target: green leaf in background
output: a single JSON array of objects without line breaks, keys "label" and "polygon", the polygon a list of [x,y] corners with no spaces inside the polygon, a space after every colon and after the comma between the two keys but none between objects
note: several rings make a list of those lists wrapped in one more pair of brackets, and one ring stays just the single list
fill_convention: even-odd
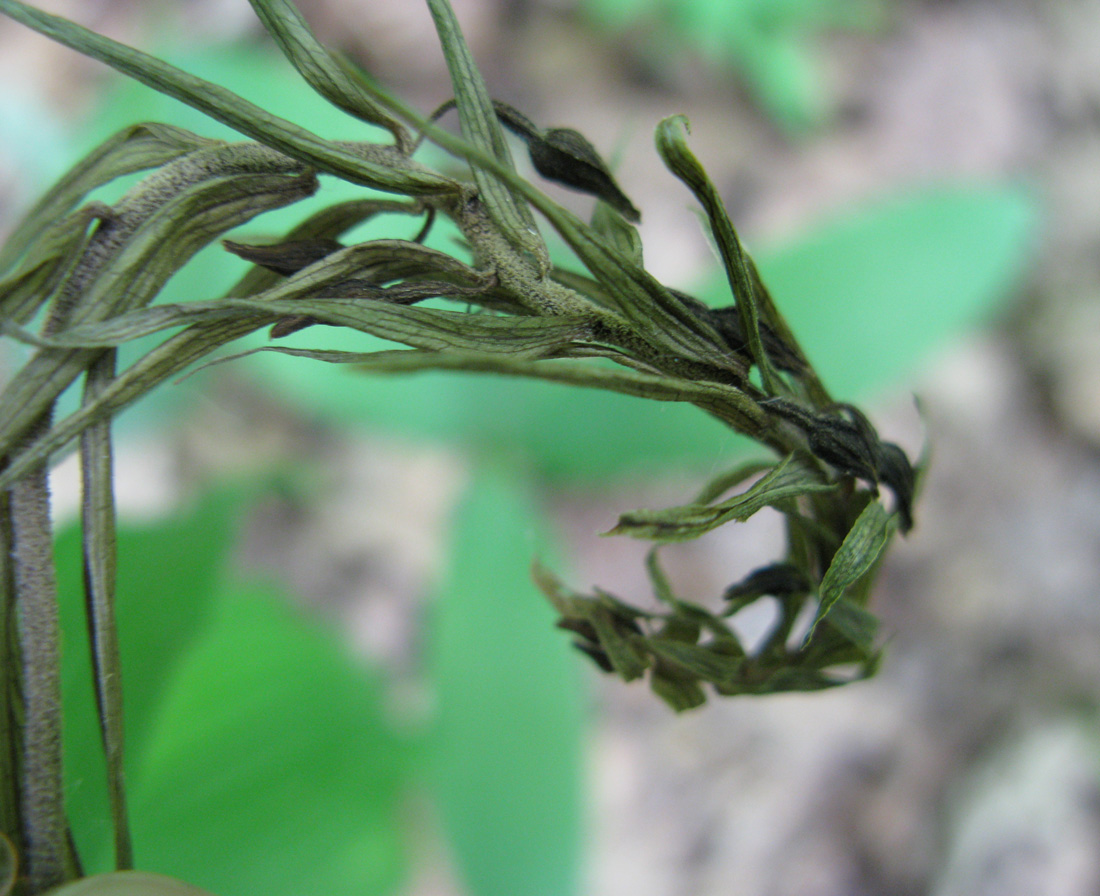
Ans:
[{"label": "green leaf in background", "polygon": [[[897,382],[912,371],[932,350],[989,317],[1001,306],[1026,269],[1039,216],[1035,201],[1025,189],[1006,186],[955,186],[917,191],[848,211],[777,247],[753,252],[764,282],[827,387],[844,401]],[[728,303],[728,289],[721,274],[715,272],[699,290],[700,297],[716,307]]]},{"label": "green leaf in background", "polygon": [[140,872],[129,871],[94,876],[77,880],[50,891],[46,896],[212,896],[212,894],[168,877]]},{"label": "green leaf in background", "polygon": [[[419,755],[405,737],[396,735],[381,711],[380,682],[344,656],[335,638],[264,589],[227,587],[221,568],[232,530],[229,498],[209,500],[185,518],[120,531],[118,610],[127,732],[127,778],[137,867],[173,875],[224,896],[271,896],[309,892],[332,894],[391,894],[405,873],[397,808]],[[102,767],[83,640],[79,554],[74,533],[66,532],[58,542],[65,645],[66,775],[76,838],[88,872],[107,870],[111,856]]]},{"label": "green leaf in background", "polygon": [[583,717],[576,659],[553,626],[554,616],[531,582],[530,564],[534,546],[528,532],[537,514],[517,481],[497,473],[480,475],[456,517],[452,567],[442,586],[434,621],[433,668],[439,714],[435,745],[435,781],[442,816],[461,875],[471,896],[567,896],[578,891],[581,830],[581,756]]}]

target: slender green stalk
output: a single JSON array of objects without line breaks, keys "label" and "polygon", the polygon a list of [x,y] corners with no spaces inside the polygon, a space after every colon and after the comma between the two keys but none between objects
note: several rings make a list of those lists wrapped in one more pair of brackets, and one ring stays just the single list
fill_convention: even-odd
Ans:
[{"label": "slender green stalk", "polygon": [[[81,465],[83,485],[82,520],[86,609],[100,729],[107,765],[108,789],[114,834],[115,866],[118,871],[134,867],[126,804],[123,763],[122,675],[115,617],[116,533],[113,479],[113,455],[109,420],[102,420],[89,427],[81,437]],[[94,401],[105,386],[114,378],[115,354],[114,350],[103,353],[87,372],[84,402]]]}]

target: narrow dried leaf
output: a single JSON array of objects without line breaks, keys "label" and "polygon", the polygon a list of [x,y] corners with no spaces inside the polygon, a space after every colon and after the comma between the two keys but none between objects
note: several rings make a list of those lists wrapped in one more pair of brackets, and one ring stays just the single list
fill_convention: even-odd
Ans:
[{"label": "narrow dried leaf", "polygon": [[675,665],[695,678],[719,684],[728,684],[735,681],[741,670],[744,660],[743,656],[730,655],[715,651],[706,645],[691,644],[659,638],[652,638],[647,640],[647,647],[664,661]]},{"label": "narrow dried leaf", "polygon": [[528,119],[512,107],[500,101],[494,101],[493,106],[500,121],[527,144],[532,164],[541,176],[549,180],[597,197],[615,209],[627,220],[635,223],[640,220],[640,214],[614,180],[609,169],[593,145],[580,132],[567,128],[555,128],[542,132]]},{"label": "narrow dried leaf", "polygon": [[42,307],[51,303],[59,287],[83,253],[89,238],[89,226],[97,220],[109,220],[111,211],[109,207],[100,203],[91,203],[63,217],[43,232],[30,251],[9,277],[0,282],[0,320],[5,325],[27,323]]},{"label": "narrow dried leaf", "polygon": [[640,268],[644,268],[643,245],[638,229],[621,215],[614,212],[608,203],[601,201],[596,203],[591,222],[592,229],[610,243],[624,256]]},{"label": "narrow dried leaf", "polygon": [[698,359],[728,373],[732,379],[747,382],[747,372],[742,362],[725,348],[724,340],[712,325],[693,311],[686,303],[633,260],[633,251],[627,255],[613,243],[567,211],[552,204],[535,202],[536,206],[543,212],[600,284],[613,310],[648,342],[665,350],[671,357]]},{"label": "narrow dried leaf", "polygon": [[311,87],[326,100],[356,118],[387,129],[392,133],[399,148],[406,152],[411,149],[411,141],[407,130],[375,101],[373,97],[362,89],[361,81],[350,76],[349,71],[334,54],[319,42],[296,7],[287,0],[250,0],[254,10],[284,54]]},{"label": "narrow dried leaf", "polygon": [[878,630],[878,620],[871,612],[859,606],[848,598],[842,596],[832,606],[825,621],[839,632],[858,649],[862,659],[870,658],[874,651],[874,640]]},{"label": "narrow dried leaf", "polygon": [[368,144],[338,144],[326,140],[253,104],[220,86],[186,73],[154,57],[95,33],[63,18],[50,15],[16,0],[0,0],[0,12],[60,43],[106,64],[161,93],[174,97],[240,132],[301,161],[351,182],[383,191],[412,195],[453,194],[461,188],[457,182],[440,176],[407,158],[398,148]]},{"label": "narrow dried leaf", "polygon": [[259,320],[249,318],[205,323],[194,326],[169,339],[121,373],[92,401],[55,424],[42,436],[9,456],[9,462],[0,475],[0,490],[6,489],[29,471],[48,461],[51,455],[68,446],[92,424],[109,419],[157,386],[215,350],[263,326],[268,321],[266,317]]},{"label": "narrow dried leaf", "polygon": [[[0,829],[0,896],[10,896],[15,882],[18,870],[18,857],[14,846],[9,838]],[[4,830],[17,830],[14,827],[10,828],[5,827]],[[6,780],[15,780],[11,778]]]},{"label": "narrow dried leaf", "polygon": [[[310,216],[287,233],[284,241],[300,240],[335,239],[348,230],[378,214],[388,213],[417,214],[422,211],[418,203],[368,198],[352,200],[328,206]],[[253,295],[269,288],[279,282],[281,275],[257,265],[247,272],[237,284],[228,291],[229,296],[243,297]]]},{"label": "narrow dried leaf", "polygon": [[[224,299],[183,304],[160,305],[117,317],[105,323],[72,329],[58,336],[50,344],[102,347],[116,345],[169,328],[217,320],[267,315],[269,320],[293,314],[305,315],[317,322],[349,328],[428,351],[485,352],[532,360],[565,356],[573,345],[583,343],[588,333],[587,320],[559,318],[550,321],[534,318],[494,317],[445,310],[413,307],[377,299],[310,298],[287,300],[268,300],[262,296],[246,299]],[[442,289],[430,291],[434,296],[457,288],[445,284],[435,284]]]},{"label": "narrow dried leaf", "polygon": [[699,707],[705,703],[705,693],[700,685],[695,681],[687,677],[682,678],[669,674],[661,674],[655,669],[650,678],[650,686],[654,693],[676,712],[682,712]]},{"label": "narrow dried leaf", "polygon": [[722,598],[731,604],[729,609],[733,611],[765,595],[785,598],[798,594],[806,594],[812,589],[812,585],[804,571],[789,563],[775,563],[755,570],[743,579],[727,588]]},{"label": "narrow dried leaf", "polygon": [[771,461],[765,460],[753,460],[740,465],[718,476],[707,484],[696,497],[693,503],[698,504],[711,504],[725,493],[750,478],[771,469],[773,465]]},{"label": "narrow dried leaf", "polygon": [[[16,723],[16,698],[23,688],[21,683],[22,667],[16,646],[17,640],[14,624],[16,617],[16,593],[13,564],[14,548],[13,524],[10,491],[0,492],[0,831],[21,831],[18,760],[16,745],[20,739]],[[0,857],[10,844],[0,841]],[[15,849],[11,847],[10,858],[15,859]],[[4,883],[4,876],[0,873],[0,883]],[[12,865],[11,878],[16,875]],[[5,866],[0,860],[0,870]]]},{"label": "narrow dried leaf", "polygon": [[[100,228],[89,242],[87,250],[58,290],[58,309],[67,301],[71,310],[53,313],[56,322],[93,323],[115,313],[150,302],[170,276],[203,246],[227,230],[244,223],[261,212],[289,204],[309,194],[317,184],[298,162],[254,143],[235,147],[228,145],[197,151],[141,181],[113,208],[110,226]],[[6,452],[20,435],[92,361],[96,351],[80,349],[42,349],[19,370],[0,395],[0,453]]]},{"label": "narrow dried leaf", "polygon": [[[114,832],[116,870],[127,870],[133,866],[133,853],[129,830],[123,775],[122,677],[115,614],[116,556],[116,524],[113,479],[113,455],[109,420],[100,420],[81,435],[82,525],[86,609],[98,717],[106,762],[111,819]],[[92,364],[86,375],[84,404],[93,402],[114,377],[115,355],[114,351],[105,353]]]},{"label": "narrow dried leaf", "polygon": [[0,249],[0,272],[7,272],[21,256],[29,250],[40,253],[40,243],[45,234],[62,219],[91,191],[121,176],[163,165],[193,150],[220,142],[201,137],[183,129],[163,124],[143,123],[130,126],[120,131],[94,149],[71,169],[31,208]]},{"label": "narrow dried leaf", "polygon": [[328,238],[289,240],[274,244],[259,246],[243,244],[228,240],[223,240],[223,247],[231,253],[283,276],[292,275],[345,247],[336,240]]}]

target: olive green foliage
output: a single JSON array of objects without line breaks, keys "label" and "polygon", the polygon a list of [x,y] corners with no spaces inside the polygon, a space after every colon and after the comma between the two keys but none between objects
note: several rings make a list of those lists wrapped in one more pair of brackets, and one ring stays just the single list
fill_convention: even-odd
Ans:
[{"label": "olive green foliage", "polygon": [[[4,828],[24,858],[27,892],[39,892],[79,873],[62,807],[57,698],[56,600],[45,497],[46,463],[74,443],[82,454],[84,480],[83,548],[92,662],[119,868],[131,864],[123,787],[118,645],[114,634],[115,540],[110,425],[120,411],[241,338],[268,327],[271,339],[321,324],[385,339],[394,346],[364,353],[267,345],[265,349],[376,374],[445,371],[503,374],[690,405],[757,443],[769,458],[725,472],[682,507],[624,513],[613,532],[652,543],[647,566],[658,608],[636,608],[606,592],[576,593],[540,566],[535,578],[583,653],[626,680],[647,677],[654,691],[677,710],[700,705],[708,692],[729,695],[826,688],[868,676],[879,662],[875,620],[867,608],[875,570],[893,534],[911,527],[918,474],[900,447],[882,440],[861,411],[830,397],[743,248],[714,185],[688,145],[688,121],[676,115],[657,126],[656,151],[702,206],[723,263],[730,295],[718,310],[661,283],[644,268],[637,209],[587,139],[570,128],[540,129],[520,112],[491,98],[446,0],[428,0],[452,79],[461,137],[388,94],[341,56],[320,45],[289,0],[252,0],[252,6],[286,57],[320,96],[370,129],[371,141],[330,141],[158,59],[14,0],[0,0],[2,13],[196,108],[251,139],[226,143],[162,124],[134,124],[91,152],[35,205],[0,255],[0,317],[4,334],[34,349],[0,396],[0,437],[3,557],[3,668],[13,672],[1,699]],[[788,542],[782,556],[761,558],[760,570],[729,588],[719,610],[678,599],[662,572],[656,551],[766,510],[783,514]],[[224,296],[153,305],[162,288],[197,252],[244,223],[322,192],[320,174],[362,187],[361,197],[332,203],[265,246],[226,240],[225,248],[253,265]],[[586,223],[518,174],[502,125],[522,138],[539,175],[595,197],[595,211]],[[778,603],[777,620],[761,643],[747,650],[728,617],[765,596]],[[363,221],[389,216],[418,236],[344,244],[342,236]],[[467,177],[434,170],[413,157],[425,139],[468,164]],[[452,221],[466,245],[452,254],[425,246],[424,238],[440,219]],[[112,205],[88,197],[104,183],[151,170]],[[554,265],[541,227],[551,227],[575,256],[569,269]],[[132,362],[118,363],[118,347],[159,333],[162,340]],[[83,378],[83,400],[68,414],[54,414],[58,397]]]}]

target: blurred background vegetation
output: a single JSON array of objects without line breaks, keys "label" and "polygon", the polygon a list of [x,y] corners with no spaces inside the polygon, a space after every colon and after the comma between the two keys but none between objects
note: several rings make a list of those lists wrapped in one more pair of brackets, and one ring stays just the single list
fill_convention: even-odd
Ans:
[{"label": "blurred background vegetation", "polygon": [[[441,374],[375,379],[267,353],[201,371],[122,416],[119,472],[123,519],[119,609],[127,705],[128,771],[138,867],[176,875],[224,896],[307,892],[495,896],[674,893],[1093,893],[1100,887],[1095,597],[1100,590],[1096,268],[1100,79],[1093,56],[1100,20],[1088,3],[878,0],[454,0],[492,92],[541,124],[577,127],[615,162],[618,179],[642,210],[647,265],[662,281],[725,305],[724,283],[684,190],[660,167],[650,135],[661,116],[687,112],[695,142],[776,299],[830,388],[843,400],[869,401],[882,434],[918,450],[928,428],[935,455],[917,530],[888,562],[879,606],[893,635],[879,679],[833,694],[732,702],[674,719],[642,689],[601,682],[562,637],[528,575],[533,556],[560,562],[581,589],[597,584],[634,601],[646,597],[637,546],[598,538],[624,509],[679,500],[747,448],[694,410],[540,384]],[[214,137],[229,134],[192,111],[0,21],[0,229],[85,150],[133,120],[168,121]],[[325,136],[357,137],[355,124],[317,99],[265,41],[244,0],[55,2],[39,5],[165,57]],[[427,10],[416,3],[298,0],[319,35],[424,111],[450,96]],[[91,871],[110,861],[104,790],[80,628],[79,549],[70,530],[58,540],[66,618],[66,768],[77,839]],[[686,596],[706,601],[771,555],[767,522],[669,553],[667,564]],[[237,278],[244,263],[215,246],[199,254],[164,291],[164,302],[217,296]],[[364,335],[312,327],[285,340],[293,345],[364,350]],[[261,243],[309,213],[299,205],[253,222],[241,238]],[[406,235],[387,220],[353,234],[356,239]],[[348,197],[354,188],[324,178],[321,203]],[[55,491],[62,516],[72,504],[65,464]],[[0,344],[0,377],[18,361],[18,345]],[[438,230],[431,240],[453,251],[453,234]],[[587,213],[586,199],[562,194],[559,200]]]}]

